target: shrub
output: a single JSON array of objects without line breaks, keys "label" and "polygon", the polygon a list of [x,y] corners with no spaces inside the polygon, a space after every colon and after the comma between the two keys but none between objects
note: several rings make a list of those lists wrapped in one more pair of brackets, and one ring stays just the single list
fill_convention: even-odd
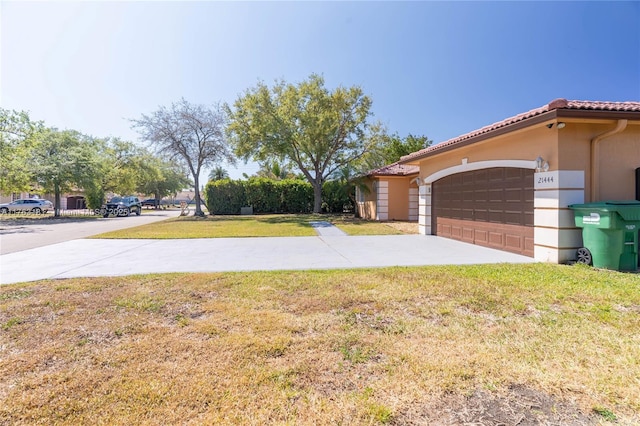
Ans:
[{"label": "shrub", "polygon": [[281,195],[276,185],[276,181],[266,178],[250,178],[248,181],[244,182],[245,194],[247,205],[253,207],[254,213],[279,213],[283,211],[281,204]]},{"label": "shrub", "polygon": [[325,212],[332,213],[342,213],[348,211],[353,211],[354,207],[351,199],[349,196],[349,191],[354,191],[353,185],[347,184],[339,180],[334,180],[325,182],[322,189],[323,209]]},{"label": "shrub", "polygon": [[88,208],[96,210],[101,208],[104,202],[105,196],[105,192],[99,187],[91,187],[85,189],[86,203]]},{"label": "shrub", "polygon": [[206,186],[205,191],[206,206],[211,214],[239,214],[241,207],[247,205],[247,201],[245,195],[245,188],[242,181],[236,181],[228,179],[213,181],[209,181]]},{"label": "shrub", "polygon": [[308,181],[297,179],[286,179],[277,182],[277,186],[281,195],[281,199],[282,211],[290,213],[309,213],[312,211],[313,201],[313,189],[311,185]]},{"label": "shrub", "polygon": [[313,189],[309,182],[298,179],[287,179],[278,181],[266,178],[251,178],[246,181],[226,179],[208,182],[205,189],[205,198],[207,207],[212,214],[239,214],[242,206],[252,206],[254,213],[311,213],[313,204]]}]

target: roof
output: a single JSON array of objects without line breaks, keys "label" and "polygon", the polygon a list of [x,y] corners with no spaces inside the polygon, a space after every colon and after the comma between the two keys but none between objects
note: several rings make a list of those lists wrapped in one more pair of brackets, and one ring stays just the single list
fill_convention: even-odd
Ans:
[{"label": "roof", "polygon": [[625,102],[611,102],[568,100],[560,98],[552,101],[548,104],[500,121],[460,136],[448,140],[402,157],[400,161],[404,163],[427,156],[432,152],[441,150],[446,148],[495,131],[516,123],[523,122],[526,120],[554,111],[588,111],[611,112],[640,112],[640,102],[633,101]]},{"label": "roof", "polygon": [[369,171],[366,175],[369,176],[405,176],[419,173],[419,166],[402,164],[396,162],[389,165],[384,166],[380,168]]}]

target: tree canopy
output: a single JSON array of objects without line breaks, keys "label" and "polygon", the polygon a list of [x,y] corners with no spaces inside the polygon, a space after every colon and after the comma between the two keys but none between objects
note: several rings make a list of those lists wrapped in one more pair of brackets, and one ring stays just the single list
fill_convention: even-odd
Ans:
[{"label": "tree canopy", "polygon": [[194,182],[195,198],[195,215],[202,216],[199,176],[203,167],[215,165],[225,159],[232,164],[235,160],[228,146],[225,133],[226,117],[220,105],[215,105],[211,108],[201,105],[195,105],[183,100],[172,104],[169,108],[161,107],[150,115],[143,115],[139,120],[133,120],[133,127],[138,130],[142,137],[147,141],[161,154],[165,155],[170,159],[180,161],[190,172]]},{"label": "tree canopy", "polygon": [[409,133],[405,138],[401,138],[397,133],[383,138],[382,153],[384,163],[381,166],[393,163],[399,161],[401,157],[423,149],[429,147],[433,142],[425,136],[415,136]]},{"label": "tree canopy", "polygon": [[234,102],[233,108],[226,106],[230,119],[228,130],[236,154],[246,160],[252,159],[261,163],[268,161],[285,161],[300,171],[314,188],[314,212],[321,212],[322,184],[335,171],[360,158],[372,148],[373,142],[370,134],[371,100],[360,87],[339,87],[331,91],[325,88],[324,78],[313,73],[308,79],[296,85],[288,84],[283,81],[277,82],[271,88],[261,82],[254,88],[248,90]]},{"label": "tree canopy", "polygon": [[209,180],[214,181],[225,179],[229,178],[229,174],[227,170],[226,170],[220,166],[218,166],[211,170],[208,176]]},{"label": "tree canopy", "polygon": [[274,180],[292,179],[297,177],[286,165],[274,160],[269,162],[268,160],[260,164],[260,167],[256,174],[257,177],[262,177]]},{"label": "tree canopy", "polygon": [[42,122],[33,122],[26,112],[9,110],[0,108],[0,193],[11,193],[30,189],[33,184],[33,171],[29,166],[33,148],[36,143],[36,135],[44,129]]},{"label": "tree canopy", "polygon": [[55,199],[55,216],[59,216],[60,206],[60,197],[63,192],[85,187],[84,186],[90,184],[94,176],[96,167],[96,151],[91,139],[73,130],[67,130],[61,131],[54,128],[50,128],[38,133],[38,142],[34,145],[31,158],[32,169],[35,180],[44,191],[54,193]]},{"label": "tree canopy", "polygon": [[144,161],[144,166],[141,170],[136,189],[139,192],[146,194],[153,194],[156,200],[160,200],[164,197],[175,194],[193,183],[187,178],[187,172],[178,164],[147,154]]}]

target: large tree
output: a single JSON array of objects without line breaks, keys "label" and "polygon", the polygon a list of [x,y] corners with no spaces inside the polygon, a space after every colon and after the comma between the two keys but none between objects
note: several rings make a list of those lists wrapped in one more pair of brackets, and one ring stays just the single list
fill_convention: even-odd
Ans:
[{"label": "large tree", "polygon": [[168,108],[162,107],[149,115],[144,115],[138,120],[133,120],[133,127],[138,130],[142,137],[156,148],[158,152],[182,163],[190,172],[194,182],[195,198],[195,216],[204,216],[201,206],[199,176],[203,167],[213,166],[224,160],[233,163],[234,159],[228,146],[225,134],[225,128],[227,123],[226,116],[219,104],[211,107],[192,104],[183,99],[173,104]]},{"label": "large tree", "polygon": [[153,194],[158,203],[155,208],[159,208],[159,202],[162,198],[170,195],[174,195],[181,190],[193,184],[187,177],[186,171],[178,164],[153,156],[148,155],[146,159],[139,175],[138,191],[147,194]]},{"label": "large tree", "polygon": [[52,128],[44,130],[38,134],[38,141],[32,150],[31,163],[36,182],[42,187],[45,192],[53,192],[55,197],[54,207],[56,217],[60,215],[60,199],[61,193],[75,189],[82,188],[91,183],[95,176],[96,170],[96,151],[94,141],[76,131],[68,130],[61,131]]},{"label": "large tree", "polygon": [[368,171],[382,167],[399,161],[401,157],[428,147],[431,145],[432,141],[425,136],[415,136],[410,134],[403,138],[396,133],[391,135],[387,134],[382,130],[377,139],[377,145],[356,164],[352,164],[353,170],[357,174],[366,174]]},{"label": "large tree", "polygon": [[393,163],[399,161],[401,157],[423,149],[428,147],[432,144],[432,140],[425,136],[415,136],[409,133],[405,138],[401,138],[397,133],[383,138],[382,151],[384,162],[381,166]]},{"label": "large tree", "polygon": [[148,169],[148,158],[152,156],[147,150],[127,141],[116,138],[94,139],[95,161],[93,179],[85,185],[85,192],[87,196],[87,201],[90,208],[97,209],[102,205],[107,192],[116,193],[124,195],[134,192],[139,185],[140,180],[144,178]]},{"label": "large tree", "polygon": [[32,122],[26,112],[10,110],[0,108],[0,193],[6,193],[19,192],[30,189],[33,183],[33,175],[32,170],[29,166],[33,148],[37,143],[37,134],[44,129],[42,122]]},{"label": "large tree", "polygon": [[322,185],[331,174],[363,156],[372,147],[372,138],[368,137],[370,127],[371,99],[364,95],[360,87],[339,87],[332,91],[325,88],[323,77],[313,74],[306,80],[296,85],[278,82],[271,88],[262,83],[249,90],[235,101],[233,109],[227,106],[227,111],[230,117],[229,132],[236,154],[247,160],[251,158],[261,163],[268,161],[285,161],[299,170],[311,184],[314,190],[314,212],[320,212],[322,203]]}]

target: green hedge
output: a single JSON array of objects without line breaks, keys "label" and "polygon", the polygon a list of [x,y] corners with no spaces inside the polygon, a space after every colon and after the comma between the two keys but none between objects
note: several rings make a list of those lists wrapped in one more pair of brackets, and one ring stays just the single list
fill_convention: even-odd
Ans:
[{"label": "green hedge", "polygon": [[241,206],[247,206],[246,202],[245,189],[242,181],[236,181],[228,179],[213,181],[209,181],[205,188],[205,197],[207,208],[211,214],[239,214]]},{"label": "green hedge", "polygon": [[[208,182],[205,188],[205,197],[207,208],[211,214],[239,214],[242,206],[251,206],[255,214],[274,213],[310,213],[313,209],[313,188],[309,182],[298,179],[273,180],[265,178],[251,178],[247,180],[234,180],[226,179]],[[347,211],[351,203],[343,185],[336,181],[329,181],[323,185],[323,205],[325,211],[340,213]]]},{"label": "green hedge", "polygon": [[248,206],[252,206],[255,213],[283,213],[281,190],[277,186],[277,181],[265,178],[251,178],[243,183],[245,190],[246,202]]},{"label": "green hedge", "polygon": [[311,213],[313,210],[313,188],[309,182],[298,179],[286,179],[277,182],[278,187],[281,195],[282,205],[282,211],[290,213]]}]

